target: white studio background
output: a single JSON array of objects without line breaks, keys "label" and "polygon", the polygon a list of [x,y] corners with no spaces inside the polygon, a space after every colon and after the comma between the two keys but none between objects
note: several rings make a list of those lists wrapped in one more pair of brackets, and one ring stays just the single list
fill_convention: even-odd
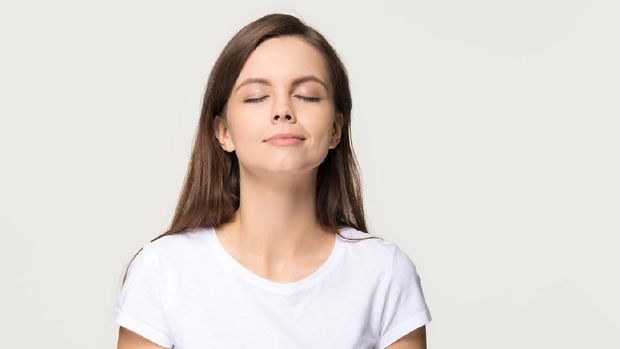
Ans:
[{"label": "white studio background", "polygon": [[3,347],[115,348],[118,328],[113,324],[113,312],[124,269],[135,252],[169,225],[182,183],[208,74],[222,47],[239,28],[269,12],[293,13],[323,33],[340,54],[349,72],[353,97],[352,138],[361,169],[368,224],[374,233],[398,243],[416,263],[433,319],[427,328],[429,348],[620,348],[620,282],[619,277],[620,179],[620,7],[616,1],[452,1],[425,2],[247,1],[206,2],[116,1],[13,1],[0,3],[0,132],[1,334]]}]

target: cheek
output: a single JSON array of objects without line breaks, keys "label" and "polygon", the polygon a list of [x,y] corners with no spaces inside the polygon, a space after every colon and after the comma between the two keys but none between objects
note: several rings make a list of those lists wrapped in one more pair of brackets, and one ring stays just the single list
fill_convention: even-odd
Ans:
[{"label": "cheek", "polygon": [[308,131],[311,135],[316,147],[328,147],[330,142],[333,128],[333,120],[327,115],[324,117],[319,119],[315,119],[308,123]]},{"label": "cheek", "polygon": [[251,114],[241,109],[231,110],[229,114],[229,134],[236,147],[239,147],[249,143],[256,143],[257,141],[261,141],[261,135],[260,130],[264,129],[264,124],[260,122],[260,116],[255,113]]},{"label": "cheek", "polygon": [[241,162],[251,166],[256,165],[263,161],[261,158],[265,155],[261,155],[263,143],[262,142],[262,137],[265,136],[260,130],[264,130],[264,123],[260,123],[260,116],[252,115],[244,115],[242,111],[236,110],[234,114],[231,112],[229,115],[229,133],[235,147],[235,153]]}]

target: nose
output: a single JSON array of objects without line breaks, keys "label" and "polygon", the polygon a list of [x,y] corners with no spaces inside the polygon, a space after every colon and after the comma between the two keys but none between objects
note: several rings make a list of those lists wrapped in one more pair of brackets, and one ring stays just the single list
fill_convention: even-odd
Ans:
[{"label": "nose", "polygon": [[[289,113],[288,112],[284,114],[285,116],[283,118],[290,121],[291,120],[293,119],[293,116]],[[273,119],[275,123],[276,122],[279,122],[280,119],[282,119],[282,117],[280,117],[280,114],[276,114]]]},{"label": "nose", "polygon": [[293,114],[288,102],[285,97],[283,103],[277,107],[277,108],[274,113],[274,115],[272,118],[272,123],[279,123],[283,119],[290,122],[295,122],[296,118]]}]

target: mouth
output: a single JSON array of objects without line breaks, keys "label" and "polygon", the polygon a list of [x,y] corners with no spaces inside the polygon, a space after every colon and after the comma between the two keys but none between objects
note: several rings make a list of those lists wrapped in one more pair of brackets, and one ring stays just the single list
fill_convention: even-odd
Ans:
[{"label": "mouth", "polygon": [[281,133],[272,136],[263,141],[266,142],[271,142],[277,140],[302,140],[306,139],[302,136],[297,134],[287,133]]},{"label": "mouth", "polygon": [[278,146],[286,146],[295,145],[301,143],[305,139],[293,137],[281,137],[279,138],[271,138],[265,141],[267,143]]}]

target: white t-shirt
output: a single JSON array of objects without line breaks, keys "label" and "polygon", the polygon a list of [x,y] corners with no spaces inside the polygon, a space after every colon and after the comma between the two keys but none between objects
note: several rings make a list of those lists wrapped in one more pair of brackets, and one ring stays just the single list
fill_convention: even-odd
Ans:
[{"label": "white t-shirt", "polygon": [[[126,281],[120,290],[114,322],[164,347],[179,349],[225,348],[358,349],[383,349],[406,334],[431,321],[431,316],[424,297],[420,280],[414,263],[395,243],[374,238],[356,242],[347,240],[337,235],[333,251],[324,264],[307,277],[292,283],[275,282],[257,275],[242,265],[224,248],[212,227],[191,229],[182,234],[168,235],[146,244],[129,266]],[[351,227],[340,228],[341,235],[356,238],[371,236]]]}]

